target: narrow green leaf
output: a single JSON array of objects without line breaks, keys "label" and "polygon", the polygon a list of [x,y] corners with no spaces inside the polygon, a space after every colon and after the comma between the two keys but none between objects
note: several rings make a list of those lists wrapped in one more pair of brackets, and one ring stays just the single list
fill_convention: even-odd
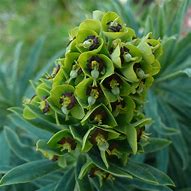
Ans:
[{"label": "narrow green leaf", "polygon": [[150,138],[149,141],[149,143],[144,146],[144,150],[146,153],[151,152],[155,152],[161,150],[166,147],[170,145],[169,144],[172,142],[168,140],[163,138]]},{"label": "narrow green leaf", "polygon": [[54,191],[74,191],[75,185],[74,169],[75,168],[70,168],[72,169],[67,170],[62,177],[55,188]]},{"label": "narrow green leaf", "polygon": [[[152,184],[157,184],[155,185],[159,184],[158,180],[154,177],[152,173],[146,169],[144,164],[134,162],[131,160],[129,160],[127,166],[119,167],[119,168],[125,172],[126,172],[132,175],[132,176],[149,183]],[[116,165],[112,165],[115,167],[116,167]]]},{"label": "narrow green leaf", "polygon": [[13,72],[12,76],[13,88],[14,86],[17,82],[18,69],[20,68],[18,66],[19,62],[20,54],[23,43],[21,42],[19,42],[16,46],[14,54],[14,55],[13,59],[14,57],[13,64]]},{"label": "narrow green leaf", "polygon": [[87,187],[88,189],[88,191],[95,191],[92,189],[92,185],[91,185],[87,174],[90,167],[90,166],[88,167],[87,163],[91,164],[86,160],[86,157],[82,155],[78,157],[78,159],[75,170],[75,175],[76,185],[76,189],[79,191],[87,191]]},{"label": "narrow green leaf", "polygon": [[5,137],[4,131],[2,131],[4,130],[0,131],[0,153],[1,151],[0,158],[0,165],[4,166],[5,164],[5,166],[9,165],[10,161],[10,158],[11,152],[7,143],[7,141]]},{"label": "narrow green leaf", "polygon": [[86,162],[81,168],[79,173],[78,178],[81,179],[87,174],[88,170],[90,170],[90,169],[92,166],[92,162]]},{"label": "narrow green leaf", "polygon": [[30,54],[28,58],[27,64],[25,66],[23,74],[20,80],[20,87],[22,87],[22,91],[20,91],[21,95],[22,93],[22,96],[25,91],[27,87],[28,81],[32,76],[37,66],[39,58],[44,42],[45,38],[43,37],[42,37],[38,39],[32,48]]},{"label": "narrow green leaf", "polygon": [[13,167],[11,167],[7,165],[2,165],[1,163],[0,168],[0,174],[4,174],[8,172],[6,171],[8,171]]},{"label": "narrow green leaf", "polygon": [[153,20],[151,16],[152,15],[148,15],[145,23],[144,31],[144,35],[148,34],[150,31],[154,31],[153,28]]},{"label": "narrow green leaf", "polygon": [[172,33],[175,34],[179,34],[181,31],[182,25],[184,18],[188,5],[188,0],[184,0],[180,2],[179,8],[176,13],[176,15],[172,22],[173,22],[171,28]]},{"label": "narrow green leaf", "polygon": [[0,182],[1,187],[2,186],[15,184],[31,182],[32,181],[48,174],[59,169],[61,167],[58,167],[57,163],[51,161],[43,160],[37,160],[39,161],[34,161],[23,164],[12,169],[5,174],[2,178]]},{"label": "narrow green leaf", "polygon": [[53,191],[56,185],[55,183],[51,184],[46,185],[48,186],[43,186],[43,187],[35,191]]},{"label": "narrow green leaf", "polygon": [[39,139],[46,139],[50,138],[51,135],[52,134],[47,131],[40,129],[34,126],[24,119],[22,118],[24,117],[14,114],[10,114],[12,115],[8,115],[10,116],[8,117],[10,121],[21,128],[28,133],[29,133],[30,136],[33,137],[34,141],[37,141]]},{"label": "narrow green leaf", "polygon": [[183,74],[184,72],[190,79],[191,75],[191,68],[187,68],[183,70]]},{"label": "narrow green leaf", "polygon": [[107,172],[112,174],[113,175],[117,177],[120,177],[132,179],[132,177],[128,172],[123,170],[123,168],[121,168],[115,165],[114,167],[114,165],[110,165],[109,168],[106,168],[106,167],[101,158],[100,155],[91,150],[88,154],[90,158],[91,158],[93,163],[100,168]]},{"label": "narrow green leaf", "polygon": [[40,155],[38,155],[33,148],[23,144],[20,140],[18,136],[11,128],[7,127],[4,128],[4,133],[6,138],[6,142],[7,141],[10,148],[18,157],[26,161],[31,161],[36,160],[40,158]]},{"label": "narrow green leaf", "polygon": [[121,180],[117,180],[115,184],[116,184],[121,191],[126,191],[128,187],[129,190],[133,189],[137,189],[143,191],[172,191],[169,187],[161,185],[155,185],[149,184],[143,181],[136,179],[131,180],[129,181],[123,180],[119,179]]},{"label": "narrow green leaf", "polygon": [[137,132],[135,128],[134,127],[130,127],[130,125],[127,129],[127,134],[126,132],[128,143],[129,141],[129,145],[131,146],[133,153],[134,154],[136,154],[137,150]]},{"label": "narrow green leaf", "polygon": [[35,113],[33,114],[37,116],[37,118],[30,120],[30,123],[39,128],[45,130],[52,132],[56,133],[59,129],[57,125],[55,123],[55,119],[54,119],[49,116],[44,115],[39,109],[39,108],[33,105],[27,105],[26,107],[31,111],[29,112]]},{"label": "narrow green leaf", "polygon": [[[159,170],[149,165],[135,162],[131,160],[130,159],[126,168],[128,170],[132,171],[132,173],[136,173],[135,172],[139,174],[142,176],[143,176],[143,179],[141,177],[140,179],[145,180],[144,179],[144,175],[145,177],[144,173],[147,172],[153,176],[151,177],[155,177],[154,178],[158,183],[158,184],[170,186],[175,186],[175,184],[173,182],[166,174]],[[137,169],[138,172],[136,172],[135,168],[136,169]],[[141,173],[141,169],[143,170]],[[138,175],[137,178],[139,178],[138,176],[140,175]],[[141,174],[142,173],[144,174]]]},{"label": "narrow green leaf", "polygon": [[159,6],[158,21],[159,19],[158,26],[158,36],[162,38],[165,34],[166,30],[166,26],[167,26],[165,15],[164,8],[163,4],[160,6]]},{"label": "narrow green leaf", "polygon": [[[172,145],[177,152],[180,157],[182,161],[182,165],[185,170],[189,164],[189,156],[188,151],[189,149],[187,145],[183,134],[182,131],[180,131],[180,133],[176,135],[174,135],[170,137],[172,141]],[[177,120],[177,118],[173,110],[165,103],[166,99],[165,100],[161,99],[163,100],[159,100],[160,112],[162,116],[163,113],[163,118],[165,119],[166,123],[170,124],[168,125],[173,125],[175,128],[180,129],[180,125]],[[182,105],[183,100],[183,98],[181,103]],[[171,113],[171,115],[167,115],[170,113]],[[171,98],[172,100],[172,97]],[[175,101],[174,102],[175,104]]]}]

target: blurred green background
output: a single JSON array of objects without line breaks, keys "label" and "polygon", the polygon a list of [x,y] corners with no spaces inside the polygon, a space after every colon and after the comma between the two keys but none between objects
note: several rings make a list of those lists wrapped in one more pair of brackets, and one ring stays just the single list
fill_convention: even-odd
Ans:
[{"label": "blurred green background", "polygon": [[[67,42],[68,30],[73,27],[77,24],[89,14],[94,10],[101,7],[102,1],[98,0],[98,1],[89,0],[91,1],[57,0],[20,0],[16,1],[12,0],[1,0],[0,5],[0,50],[1,54],[3,53],[5,57],[9,57],[11,51],[18,41],[24,41],[25,45],[24,51],[27,52],[33,42],[42,35],[46,37],[45,46],[41,59],[44,59],[54,54],[54,53],[62,48],[66,47]],[[109,4],[108,0],[104,1],[104,5]]]}]

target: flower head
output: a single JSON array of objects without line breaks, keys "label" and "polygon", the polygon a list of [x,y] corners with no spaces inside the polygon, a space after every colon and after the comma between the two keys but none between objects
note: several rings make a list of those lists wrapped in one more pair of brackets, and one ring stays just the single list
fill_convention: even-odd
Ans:
[{"label": "flower head", "polygon": [[55,132],[47,143],[42,141],[37,144],[38,150],[40,151],[51,160],[57,161],[60,166],[65,168],[65,165],[73,162],[75,167],[77,159],[85,158],[84,166],[81,168],[80,177],[88,176],[92,178],[98,177],[101,185],[106,180],[114,181],[115,173],[109,172],[114,160],[117,161],[116,165],[128,165],[128,160],[131,156],[140,152],[142,142],[147,141],[147,135],[145,132],[145,126],[151,121],[144,116],[143,106],[148,88],[152,85],[154,78],[152,77],[160,71],[160,65],[158,58],[162,52],[160,40],[154,39],[151,33],[141,38],[137,37],[133,29],[128,27],[115,12],[96,12],[93,19],[87,19],[71,31],[70,36],[70,42],[67,46],[65,56],[57,61],[58,65],[53,71],[49,78],[41,78],[36,88],[36,94],[35,98],[25,105],[24,114],[25,118],[33,120],[39,117],[47,122],[50,132]]}]

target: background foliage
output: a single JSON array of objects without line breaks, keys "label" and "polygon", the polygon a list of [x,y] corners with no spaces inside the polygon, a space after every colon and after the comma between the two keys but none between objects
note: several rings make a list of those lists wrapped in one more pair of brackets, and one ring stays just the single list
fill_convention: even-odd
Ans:
[{"label": "background foliage", "polygon": [[[28,1],[22,1],[2,0],[0,7],[0,24],[1,28],[0,35],[0,115],[0,153],[0,174],[2,175],[12,168],[30,161],[36,161],[31,163],[32,167],[38,166],[48,167],[47,172],[39,171],[39,174],[32,174],[24,180],[15,174],[7,178],[7,184],[12,184],[14,185],[0,188],[1,191],[16,190],[59,190],[59,187],[64,181],[70,171],[66,172],[64,177],[61,176],[62,172],[57,171],[57,167],[48,163],[40,154],[35,152],[35,144],[38,139],[51,137],[49,133],[30,124],[21,118],[21,109],[11,107],[21,106],[24,98],[32,95],[32,89],[29,80],[35,80],[48,69],[53,67],[55,58],[62,57],[67,41],[67,31],[84,18],[84,15],[90,15],[91,11],[96,9],[105,10],[115,10],[123,17],[124,21],[136,30],[141,35],[149,31],[153,31],[154,37],[161,37],[164,47],[164,53],[161,59],[162,68],[161,72],[157,77],[156,81],[148,95],[148,101],[145,107],[145,113],[153,119],[153,124],[148,130],[152,136],[160,138],[166,138],[171,142],[170,146],[159,150],[154,150],[144,155],[138,156],[135,160],[150,164],[165,172],[174,180],[176,187],[174,190],[184,191],[191,190],[191,183],[189,179],[191,172],[190,164],[191,158],[190,148],[189,150],[191,130],[190,129],[191,90],[190,86],[191,66],[190,54],[191,42],[191,35],[188,27],[184,23],[185,15],[191,1],[182,0],[154,1],[150,4],[137,3],[135,4],[131,1],[104,1],[104,5],[101,0],[93,1],[78,1],[72,0],[42,1],[38,0]],[[148,188],[148,186],[135,182],[136,188],[132,186],[132,190],[161,190],[161,188]],[[26,183],[30,180],[34,180],[37,176],[42,177],[35,180],[31,183]],[[50,172],[55,172],[44,177],[42,176]],[[16,185],[18,182],[25,183]],[[122,187],[129,183],[125,182]]]}]

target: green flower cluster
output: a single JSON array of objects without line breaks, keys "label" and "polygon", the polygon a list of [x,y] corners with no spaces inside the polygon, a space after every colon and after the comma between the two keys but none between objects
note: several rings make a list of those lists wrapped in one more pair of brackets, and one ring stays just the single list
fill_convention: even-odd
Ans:
[{"label": "green flower cluster", "polygon": [[130,156],[139,152],[143,152],[142,145],[146,137],[144,131],[145,125],[149,123],[151,119],[144,117],[143,108],[146,92],[153,82],[153,76],[159,72],[160,68],[160,64],[157,58],[161,55],[162,51],[160,40],[153,39],[151,33],[141,38],[137,37],[133,29],[126,26],[118,15],[114,12],[108,12],[94,11],[92,19],[88,19],[84,21],[77,27],[72,30],[70,34],[70,41],[66,50],[65,57],[57,60],[57,64],[52,73],[41,78],[35,89],[36,95],[26,103],[23,114],[25,118],[36,124],[41,125],[38,119],[40,119],[47,122],[47,127],[40,127],[47,129],[54,134],[49,141],[39,140],[37,144],[37,150],[41,151],[48,159],[58,161],[58,164],[64,168],[68,165],[73,164],[80,155],[85,155],[87,160],[82,169],[81,178],[88,172],[92,177],[97,175],[101,180],[105,178],[111,178],[110,174],[106,171],[97,167],[91,159],[91,154],[95,154],[101,161],[107,170],[110,166],[111,161],[121,165],[127,164]]}]

